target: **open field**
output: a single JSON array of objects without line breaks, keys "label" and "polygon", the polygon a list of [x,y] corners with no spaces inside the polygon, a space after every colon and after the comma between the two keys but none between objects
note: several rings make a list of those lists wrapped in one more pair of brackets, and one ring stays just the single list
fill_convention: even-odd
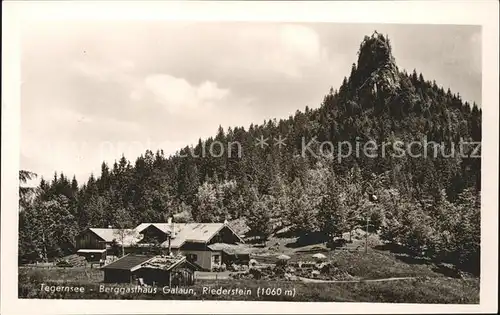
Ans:
[{"label": "open field", "polygon": [[[290,257],[289,264],[294,265],[298,262],[311,262],[313,253],[322,252],[331,264],[351,277],[345,281],[332,281],[299,277],[294,281],[273,277],[265,280],[247,279],[232,279],[228,271],[219,273],[209,272],[197,272],[195,285],[183,288],[188,292],[164,293],[163,287],[149,288],[157,291],[145,293],[130,292],[136,286],[125,284],[103,284],[104,272],[97,268],[83,267],[63,268],[44,266],[19,267],[19,298],[30,298],[111,299],[175,299],[240,300],[307,301],[425,303],[457,303],[472,304],[479,303],[479,279],[473,276],[459,277],[448,268],[437,265],[427,260],[420,259],[386,249],[382,246],[374,247],[380,244],[375,234],[370,236],[368,252],[364,253],[364,241],[359,232],[353,234],[353,241],[347,250],[329,250],[323,243],[299,243],[296,238],[283,238],[273,237],[264,244],[251,246],[251,257],[263,264],[275,264],[277,255],[284,253]],[[85,293],[61,292],[42,292],[41,285],[80,286],[85,287]],[[206,292],[209,287],[215,289],[243,289],[245,294],[225,294]],[[122,292],[98,292],[102,285]],[[261,293],[264,288],[269,288],[267,295]],[[129,292],[122,291],[128,288]]]},{"label": "open field", "polygon": [[[474,304],[479,303],[479,281],[447,278],[420,279],[385,282],[335,283],[308,283],[285,281],[229,280],[200,280],[193,286],[185,288],[193,290],[188,294],[165,294],[159,286],[155,294],[139,293],[99,293],[99,283],[93,282],[102,277],[97,269],[90,272],[79,270],[44,269],[42,273],[40,269],[30,268],[20,268],[19,298],[76,299],[171,299],[242,300],[257,301],[261,300],[278,301],[317,301],[358,302],[432,303],[453,303]],[[42,282],[47,285],[84,286],[85,293],[62,292],[48,293],[40,290]],[[213,294],[204,294],[204,287],[235,289],[244,289],[249,295]],[[275,295],[257,295],[258,288],[274,288]],[[126,287],[133,288],[133,285],[107,285],[105,286],[120,288]],[[67,280],[68,275],[75,276],[77,280]],[[63,277],[57,280],[53,279],[56,275]]]},{"label": "open field", "polygon": [[[356,230],[352,236],[352,243],[348,243],[349,250],[330,250],[322,243],[298,244],[297,238],[281,238],[273,237],[263,246],[259,248],[255,248],[251,257],[262,263],[275,263],[277,255],[284,254],[290,256],[289,263],[293,264],[299,261],[313,261],[312,255],[319,252],[327,256],[327,260],[340,269],[355,277],[363,279],[374,279],[398,277],[424,277],[437,278],[446,276],[455,277],[459,277],[456,271],[442,265],[437,265],[431,261],[420,258],[413,257],[403,253],[393,252],[388,249],[383,249],[384,247],[376,234],[370,234],[368,241],[369,246],[367,254],[364,251],[364,232],[360,230]],[[349,239],[347,232],[342,238]]]}]

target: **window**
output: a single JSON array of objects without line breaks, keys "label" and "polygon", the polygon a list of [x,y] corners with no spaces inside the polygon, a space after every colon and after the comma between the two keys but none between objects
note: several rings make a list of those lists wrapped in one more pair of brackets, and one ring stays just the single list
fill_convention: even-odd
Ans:
[{"label": "window", "polygon": [[212,256],[213,260],[213,263],[216,264],[220,264],[220,255],[214,255]]}]

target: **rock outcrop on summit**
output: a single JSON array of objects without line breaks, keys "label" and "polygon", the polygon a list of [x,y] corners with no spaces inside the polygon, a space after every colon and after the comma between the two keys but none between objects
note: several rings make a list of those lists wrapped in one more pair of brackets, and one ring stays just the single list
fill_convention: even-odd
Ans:
[{"label": "rock outcrop on summit", "polygon": [[389,39],[383,35],[376,32],[370,37],[365,37],[361,45],[359,52],[359,56],[357,66],[357,78],[361,84],[359,88],[360,90],[364,88],[371,88],[375,94],[379,91],[389,93],[393,93],[400,88],[399,83],[399,71],[392,53],[392,49]]}]

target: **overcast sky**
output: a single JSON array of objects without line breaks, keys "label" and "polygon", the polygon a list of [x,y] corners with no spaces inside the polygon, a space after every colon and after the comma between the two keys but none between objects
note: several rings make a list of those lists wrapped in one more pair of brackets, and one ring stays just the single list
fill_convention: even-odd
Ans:
[{"label": "overcast sky", "polygon": [[169,154],[186,145],[196,143],[198,138],[214,135],[218,126],[246,126],[272,118],[284,118],[307,105],[312,108],[318,107],[331,86],[338,88],[344,76],[350,73],[351,64],[357,60],[357,51],[364,36],[376,31],[389,35],[397,65],[409,72],[415,68],[428,79],[461,94],[464,100],[481,104],[481,28],[469,26],[308,24],[145,22],[40,22],[25,25],[22,40],[21,168],[33,171],[46,178],[51,178],[55,170],[70,176],[75,175],[79,181],[86,180],[91,172],[98,175],[103,159],[111,164],[123,154],[132,161],[147,149],[162,149]]}]

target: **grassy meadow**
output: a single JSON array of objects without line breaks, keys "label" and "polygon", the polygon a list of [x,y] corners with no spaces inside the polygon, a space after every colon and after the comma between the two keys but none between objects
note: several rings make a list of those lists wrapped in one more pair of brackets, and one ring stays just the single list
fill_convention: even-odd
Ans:
[{"label": "grassy meadow", "polygon": [[[103,273],[100,269],[80,268],[51,268],[19,267],[19,298],[41,298],[52,299],[56,298],[75,299],[200,299],[213,300],[288,301],[373,302],[410,303],[436,303],[475,304],[479,303],[479,278],[471,277],[466,279],[449,277],[431,263],[410,261],[408,257],[399,257],[390,252],[371,249],[367,254],[360,252],[335,252],[329,257],[339,268],[360,279],[377,279],[395,277],[415,277],[415,279],[379,282],[329,283],[305,283],[298,281],[238,279],[220,280],[197,280],[194,286],[189,287],[197,294],[163,294],[161,288],[157,288],[157,294],[130,294],[98,293],[98,288],[103,279]],[[84,286],[86,290],[85,294],[65,292],[48,293],[40,291],[41,283],[48,285]],[[251,295],[220,295],[202,294],[203,287],[251,289]],[[283,294],[267,296],[257,295],[257,288],[281,288]],[[304,260],[309,256],[304,253],[294,253],[292,260]],[[266,261],[264,256],[257,260]],[[114,285],[120,287],[134,285]],[[285,294],[292,291],[294,295]]]}]

